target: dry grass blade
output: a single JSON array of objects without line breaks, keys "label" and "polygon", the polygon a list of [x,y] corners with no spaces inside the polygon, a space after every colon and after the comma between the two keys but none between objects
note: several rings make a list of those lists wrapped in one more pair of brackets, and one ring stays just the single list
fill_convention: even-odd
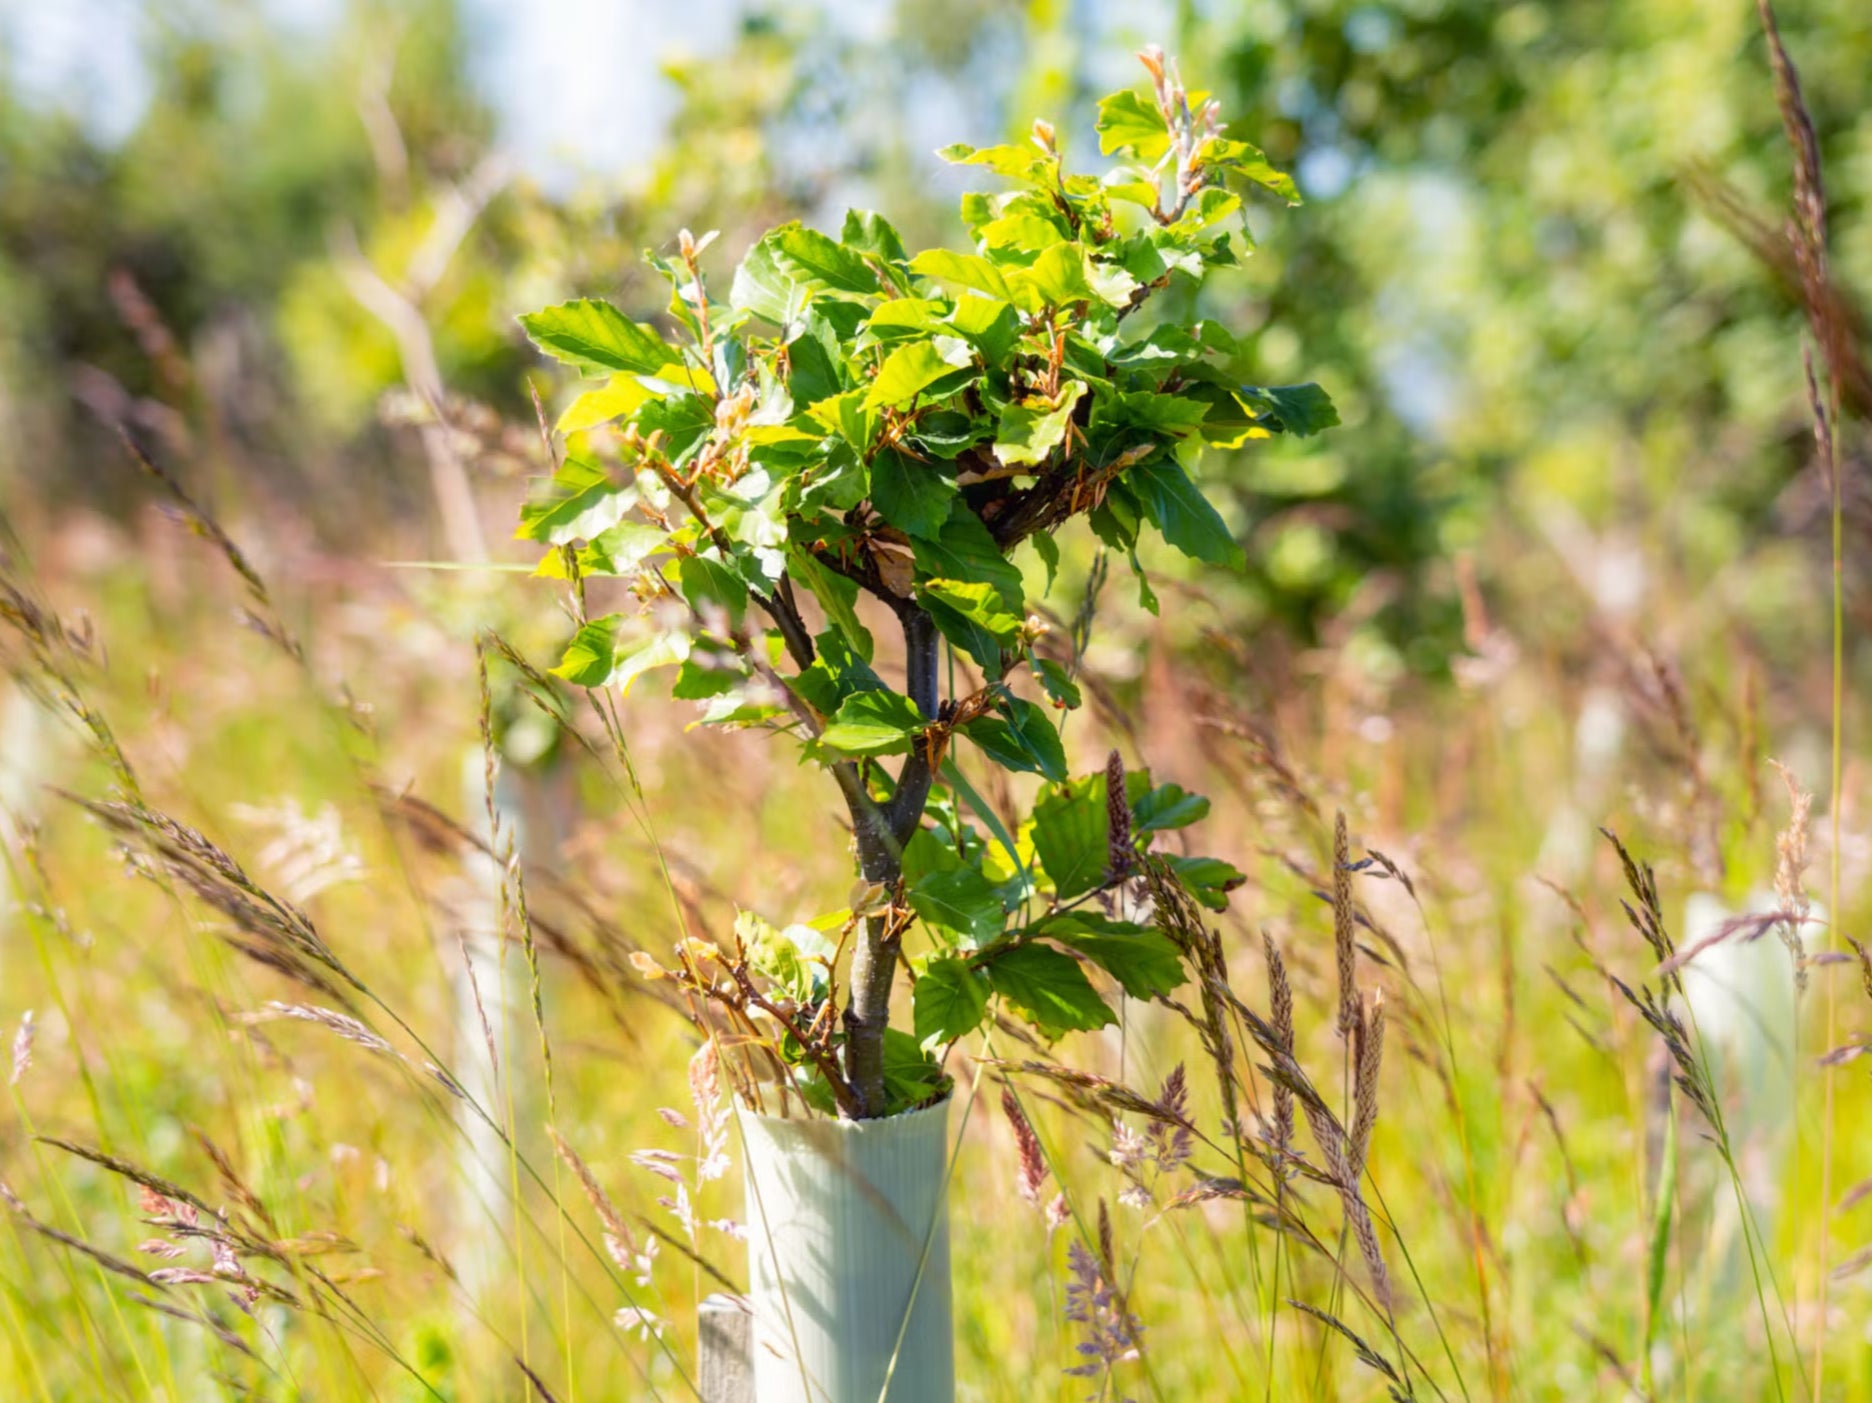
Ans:
[{"label": "dry grass blade", "polygon": [[[1732,940],[1742,943],[1752,943],[1770,933],[1798,928],[1804,919],[1792,910],[1783,908],[1767,912],[1747,913],[1723,920],[1710,934],[1679,950],[1661,964],[1657,972],[1662,976],[1673,976],[1708,949]],[[1797,946],[1795,953],[1797,978],[1804,987],[1806,956]]]},{"label": "dry grass blade", "polygon": [[60,790],[52,791],[85,810],[120,838],[143,865],[137,870],[180,883],[252,939],[228,938],[234,948],[337,1001],[350,1002],[327,973],[355,989],[362,988],[326,944],[309,917],[295,905],[268,892],[252,880],[234,859],[195,829],[140,802],[92,800]]},{"label": "dry grass blade", "polygon": [[12,1044],[9,1085],[16,1087],[31,1064],[36,1032],[35,1013],[29,1009],[22,1016]]},{"label": "dry grass blade", "polygon": [[1829,1274],[1832,1280],[1843,1280],[1859,1274],[1872,1265],[1872,1246],[1861,1250],[1832,1268]]},{"label": "dry grass blade", "polygon": [[1347,827],[1343,811],[1336,814],[1333,842],[1332,905],[1334,924],[1334,949],[1338,996],[1337,1029],[1341,1036],[1351,1038],[1356,1032],[1359,1020],[1359,997],[1356,984],[1356,959],[1355,920],[1351,888],[1352,872]]},{"label": "dry grass blade", "polygon": [[573,1172],[598,1216],[608,1239],[614,1239],[627,1255],[635,1251],[634,1239],[622,1215],[599,1184],[593,1171],[554,1127],[548,1125],[548,1135],[561,1159]]},{"label": "dry grass blade", "polygon": [[190,1191],[173,1182],[129,1162],[99,1150],[51,1136],[35,1136],[37,1141],[93,1163],[170,1200],[186,1204],[211,1217],[215,1213],[205,1201]]},{"label": "dry grass blade", "polygon": [[391,1044],[354,1017],[313,1005],[298,1005],[269,1000],[261,1010],[236,1015],[236,1020],[244,1024],[253,1025],[284,1019],[309,1023],[327,1028],[342,1038],[373,1051],[393,1058],[399,1056]]},{"label": "dry grass blade", "polygon": [[1136,855],[1131,829],[1131,812],[1127,794],[1123,758],[1114,748],[1108,755],[1105,772],[1108,831],[1107,880],[1117,881],[1129,873],[1134,864]]},{"label": "dry grass blade", "polygon": [[1001,1094],[1001,1105],[1016,1140],[1018,1160],[1016,1187],[1019,1197],[1036,1208],[1044,1211],[1041,1195],[1049,1173],[1038,1137],[1011,1089],[1004,1087]]},{"label": "dry grass blade", "polygon": [[1359,1360],[1385,1377],[1393,1386],[1390,1392],[1393,1399],[1403,1399],[1412,1397],[1393,1365],[1339,1318],[1323,1310],[1301,1301],[1289,1298],[1287,1304],[1318,1320],[1350,1343]]},{"label": "dry grass blade", "polygon": [[[1275,1042],[1281,1051],[1291,1057],[1295,1044],[1293,996],[1284,961],[1270,933],[1262,932],[1270,988],[1270,1024]],[[1292,1148],[1295,1126],[1295,1102],[1292,1087],[1283,1082],[1275,1081],[1272,1093],[1272,1109],[1268,1139],[1277,1172],[1285,1173],[1280,1163]]]},{"label": "dry grass blade", "polygon": [[183,1309],[172,1304],[131,1292],[126,1298],[138,1305],[175,1319],[200,1326],[214,1336],[221,1344],[250,1359],[262,1362],[260,1356],[237,1334],[206,1311],[194,1312]]},{"label": "dry grass blade", "polygon": [[1200,1132],[1184,1110],[1164,1099],[1154,1100],[1109,1078],[1056,1064],[1029,1060],[1019,1064],[1019,1071],[1086,1094],[1089,1100],[1107,1113],[1128,1112],[1139,1115],[1156,1124],[1168,1125],[1186,1133],[1200,1136]]},{"label": "dry grass blade", "polygon": [[538,1374],[522,1360],[515,1356],[513,1362],[538,1394],[542,1403],[557,1403],[556,1397],[540,1378]]},{"label": "dry grass blade", "polygon": [[194,532],[212,544],[241,579],[254,599],[261,605],[270,609],[272,602],[263,580],[231,538],[213,517],[196,504],[175,478],[156,462],[153,456],[140,445],[128,430],[120,425],[117,430],[125,448],[140,468],[173,498],[186,522]]},{"label": "dry grass blade", "polygon": [[1354,1106],[1348,1154],[1351,1170],[1355,1179],[1362,1174],[1378,1112],[1378,1085],[1381,1066],[1385,1017],[1382,991],[1377,991],[1361,1013],[1359,1025],[1355,1033],[1354,1066]]},{"label": "dry grass blade", "polygon": [[270,1233],[278,1231],[275,1221],[263,1202],[238,1173],[229,1157],[200,1127],[190,1126],[190,1135],[214,1165],[223,1185],[233,1199]]}]

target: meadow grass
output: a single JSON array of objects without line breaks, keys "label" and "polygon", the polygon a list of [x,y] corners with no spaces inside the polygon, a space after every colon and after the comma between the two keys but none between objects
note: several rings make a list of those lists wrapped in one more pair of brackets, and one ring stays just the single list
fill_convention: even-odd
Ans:
[{"label": "meadow grass", "polygon": [[[488,833],[475,640],[496,606],[476,585],[354,567],[319,589],[264,594],[298,629],[230,626],[254,594],[213,547],[156,522],[104,579],[14,552],[11,576],[46,620],[94,600],[87,645],[42,625],[44,658],[10,645],[15,671],[52,705],[31,752],[39,785],[11,848],[6,1015],[36,1011],[5,1140],[4,1373],[27,1396],[520,1397],[672,1397],[692,1396],[695,1300],[744,1276],[743,1249],[709,1222],[738,1217],[736,1175],[700,1180],[686,1025],[637,974],[629,954],[727,928],[736,898],[776,917],[812,914],[844,886],[844,855],[808,841],[811,788],[752,736],[675,738],[677,709],[636,703],[604,722],[566,710],[581,736],[548,765],[512,770],[502,824]],[[1749,736],[1780,738],[1794,757],[1825,729],[1796,687],[1740,712],[1754,664],[1717,632],[1682,636],[1675,662],[1635,649],[1582,682],[1557,639],[1496,633],[1468,687],[1374,695],[1340,669],[1280,695],[1156,659],[1203,644],[1203,610],[1186,638],[1156,627],[1141,680],[1113,677],[1068,741],[1085,758],[1109,745],[1218,796],[1204,839],[1252,874],[1220,921],[1141,888],[1203,975],[1172,1006],[1125,1003],[1121,1027],[1068,1049],[1075,1076],[1005,1027],[955,1059],[968,1125],[954,1173],[959,1372],[963,1398],[1786,1396],[1809,1392],[1820,1233],[1853,1252],[1871,1233],[1823,1201],[1822,991],[1834,984],[1841,1035],[1872,1024],[1856,960],[1808,962],[1794,1027],[1705,1022],[1676,965],[1686,897],[1707,890],[1771,933],[1802,887],[1798,871],[1766,899],[1797,831]],[[1852,1274],[1831,1285],[1827,1397],[1864,1397],[1863,1285]],[[1572,722],[1593,687],[1624,720],[1615,780],[1592,806]],[[1832,1092],[1834,1183],[1868,1178],[1863,1080],[1843,1058]],[[513,734],[529,684],[492,647],[489,714]],[[1748,1098],[1749,1060],[1783,1058],[1797,1046],[1779,1103]],[[275,561],[289,578],[320,578],[317,561]],[[487,974],[466,1006],[456,996],[466,967]]]}]

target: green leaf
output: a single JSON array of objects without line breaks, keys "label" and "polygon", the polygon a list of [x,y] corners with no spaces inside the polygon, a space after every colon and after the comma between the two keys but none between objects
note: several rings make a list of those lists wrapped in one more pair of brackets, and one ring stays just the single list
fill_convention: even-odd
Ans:
[{"label": "green leaf", "polygon": [[1097,125],[1100,153],[1108,155],[1128,150],[1146,165],[1154,164],[1168,151],[1170,138],[1166,123],[1154,103],[1132,89],[1110,95],[1100,101]]},{"label": "green leaf", "polygon": [[1070,912],[1047,918],[1032,928],[1034,934],[1041,934],[1087,956],[1113,976],[1131,997],[1146,1000],[1171,993],[1189,978],[1176,945],[1168,937],[1149,927],[1134,923],[1108,920],[1089,912]]},{"label": "green leaf", "polygon": [[975,943],[984,943],[1000,934],[1006,912],[999,894],[985,876],[973,867],[958,866],[952,870],[929,874],[913,885],[906,894],[910,906],[920,917],[934,925],[970,937]]},{"label": "green leaf", "polygon": [[998,366],[1004,361],[1019,339],[1020,325],[1018,316],[1011,304],[994,296],[964,296],[957,300],[947,320],[957,333],[977,347],[987,365]]},{"label": "green leaf", "polygon": [[680,363],[680,354],[662,340],[652,328],[631,321],[606,301],[588,299],[565,302],[518,318],[532,341],[542,350],[585,373],[628,372],[651,374],[672,363]]},{"label": "green leaf", "polygon": [[1060,553],[1058,545],[1049,529],[1033,533],[1027,539],[1042,562],[1046,573],[1046,584],[1042,594],[1050,593],[1056,579],[1060,562]]},{"label": "green leaf", "polygon": [[793,222],[782,227],[774,233],[774,245],[781,265],[836,290],[861,294],[877,294],[880,290],[876,274],[859,254],[823,234]]},{"label": "green leaf", "polygon": [[897,450],[888,448],[880,451],[871,463],[871,502],[886,521],[913,536],[937,535],[946,521],[957,490],[954,480],[929,463],[920,462]]},{"label": "green leaf", "polygon": [[628,623],[622,615],[614,614],[587,623],[576,634],[552,673],[579,687],[598,688],[617,686],[627,693],[632,683],[644,672],[657,667],[680,664],[689,657],[692,641],[686,632],[675,630],[659,633],[634,645],[619,637]]},{"label": "green leaf", "polygon": [[680,467],[692,457],[715,427],[714,400],[699,394],[681,393],[646,403],[637,415],[636,425],[644,436],[660,430],[667,438],[664,450],[673,465]]},{"label": "green leaf", "polygon": [[731,304],[783,328],[791,328],[799,321],[810,298],[810,283],[795,275],[790,265],[783,265],[778,252],[777,230],[763,237],[750,249],[735,273],[730,293]]},{"label": "green leaf", "polygon": [[884,1036],[883,1058],[886,1095],[885,1115],[893,1115],[930,1102],[947,1092],[951,1085],[950,1080],[911,1034],[895,1028],[886,1028]]},{"label": "green leaf", "polygon": [[902,870],[905,881],[913,886],[928,875],[954,871],[965,861],[947,832],[920,825],[903,847]]},{"label": "green leaf", "polygon": [[571,453],[551,479],[537,480],[529,501],[521,508],[516,537],[554,545],[592,539],[619,520],[636,502],[636,490],[631,484],[616,482],[603,464],[580,453]]},{"label": "green leaf", "polygon": [[863,389],[853,389],[816,403],[807,411],[807,418],[831,434],[839,435],[859,454],[865,453],[875,432],[878,414],[866,405],[867,392]]},{"label": "green leaf", "polygon": [[950,516],[936,537],[919,537],[914,541],[918,568],[926,578],[987,582],[993,586],[1009,611],[1024,614],[1024,596],[1019,568],[1004,557],[987,528],[959,496],[952,502]]},{"label": "green leaf", "polygon": [[733,692],[747,676],[746,669],[737,655],[716,650],[695,649],[682,663],[671,691],[672,699],[695,701],[709,700]]},{"label": "green leaf", "polygon": [[839,241],[845,246],[890,262],[903,262],[906,258],[906,253],[900,237],[894,227],[881,215],[871,211],[847,210]]},{"label": "green leaf", "polygon": [[960,581],[936,578],[925,581],[920,588],[919,596],[922,602],[937,601],[986,633],[996,644],[998,649],[1012,649],[1017,645],[1024,622],[1020,615],[1007,609],[1001,595],[994,585],[984,582]]},{"label": "green leaf", "polygon": [[823,565],[808,551],[796,547],[788,552],[788,568],[792,578],[814,595],[830,623],[853,653],[868,662],[873,654],[874,640],[857,616],[856,605],[859,589],[857,583]]},{"label": "green leaf", "polygon": [[1245,554],[1221,518],[1171,454],[1160,453],[1128,470],[1123,481],[1136,493],[1145,514],[1171,545],[1193,558],[1238,569],[1245,565]]},{"label": "green leaf", "polygon": [[582,573],[593,575],[620,576],[630,574],[646,559],[668,543],[670,535],[661,528],[645,522],[623,520],[601,532],[578,555]]},{"label": "green leaf", "polygon": [[962,727],[963,734],[1004,767],[1018,772],[1039,774],[1052,781],[1064,780],[1067,772],[1064,749],[1057,731],[1043,709],[1024,699],[1011,697],[1002,702],[1001,715],[978,718]]},{"label": "green leaf", "polygon": [[[959,365],[944,355],[932,339],[919,339],[899,346],[885,358],[864,402],[867,408],[898,407],[912,400],[927,388],[971,368],[967,360]],[[965,356],[968,349],[955,343]]]},{"label": "green leaf", "polygon": [[1066,900],[1098,888],[1105,882],[1109,868],[1109,818],[1106,810],[1105,777],[1100,773],[1046,790],[1035,805],[1032,836],[1037,855],[1060,900]]},{"label": "green leaf", "polygon": [[1096,421],[1125,425],[1175,437],[1185,436],[1200,427],[1213,406],[1204,398],[1190,398],[1152,391],[1103,396],[1097,403]]},{"label": "green leaf", "polygon": [[1023,402],[1009,405],[1002,413],[993,449],[996,458],[1006,465],[1026,464],[1039,465],[1064,441],[1068,424],[1085,387],[1075,380],[1063,387],[1058,396],[1051,400],[1037,396]]},{"label": "green leaf", "polygon": [[678,564],[678,576],[681,592],[690,605],[706,617],[710,608],[724,612],[731,628],[738,628],[745,612],[748,598],[747,587],[728,566],[717,560],[692,555],[682,557]]},{"label": "green leaf", "polygon": [[910,270],[918,276],[953,284],[987,294],[991,298],[1006,302],[1011,300],[1010,289],[1000,269],[979,255],[962,254],[941,248],[919,253],[910,263]]},{"label": "green leaf", "polygon": [[1042,252],[1029,268],[1008,270],[1007,278],[1015,302],[1027,311],[1037,312],[1049,307],[1060,307],[1077,302],[1098,300],[1098,295],[1086,277],[1084,249],[1077,242],[1056,244]]},{"label": "green leaf", "polygon": [[1249,400],[1263,403],[1282,428],[1298,437],[1307,437],[1340,423],[1337,411],[1326,392],[1316,383],[1277,387],[1245,387],[1241,393]]},{"label": "green leaf", "polygon": [[1044,182],[1054,161],[1034,148],[1014,145],[1002,145],[980,148],[958,143],[941,148],[936,154],[949,163],[983,166],[1006,178],[1026,183]]},{"label": "green leaf", "polygon": [[915,1036],[922,1046],[948,1044],[976,1030],[985,1018],[990,991],[987,981],[961,958],[943,957],[932,960],[913,990],[913,1024]]},{"label": "green leaf", "polygon": [[824,996],[825,973],[808,957],[819,952],[824,940],[810,927],[795,924],[782,931],[752,912],[738,912],[735,924],[735,934],[744,943],[754,968],[778,984],[794,999],[804,1001]]},{"label": "green leaf", "polygon": [[1213,135],[1200,143],[1194,154],[1193,165],[1219,168],[1266,188],[1294,206],[1302,202],[1292,177],[1274,168],[1261,150],[1249,143]]},{"label": "green leaf", "polygon": [[929,723],[909,698],[891,691],[863,691],[845,700],[819,739],[824,746],[850,756],[863,757],[905,753]]},{"label": "green leaf", "polygon": [[988,681],[999,681],[1005,670],[1002,647],[995,635],[940,599],[920,593],[919,601],[944,638],[954,647],[964,652],[982,668]]},{"label": "green leaf", "polygon": [[1024,858],[1021,846],[1008,830],[993,805],[984,799],[951,758],[945,758],[940,768],[942,778],[989,830],[1007,857],[1008,863],[1018,870],[1023,885],[1031,887],[1032,873]]},{"label": "green leaf", "polygon": [[845,699],[859,692],[869,690],[887,690],[886,686],[863,658],[854,653],[836,629],[830,627],[816,637],[816,656],[812,665],[792,678],[784,679],[792,690],[824,717],[835,714]]},{"label": "green leaf", "polygon": [[944,460],[951,460],[989,434],[989,426],[955,410],[936,410],[919,417],[911,432],[911,439],[915,445]]},{"label": "green leaf", "polygon": [[1128,562],[1137,582],[1140,606],[1153,616],[1159,615],[1159,601],[1139,560],[1136,551],[1129,551]]},{"label": "green leaf", "polygon": [[1227,909],[1228,901],[1227,894],[1247,882],[1245,874],[1226,861],[1210,857],[1186,857],[1173,855],[1166,858],[1178,877],[1198,902],[1209,909],[1219,912]]},{"label": "green leaf", "polygon": [[1173,782],[1152,788],[1133,805],[1133,827],[1135,832],[1144,833],[1181,828],[1201,820],[1210,811],[1210,802],[1206,797],[1186,791]]},{"label": "green leaf", "polygon": [[1082,703],[1081,689],[1060,664],[1050,659],[1033,660],[1032,667],[1036,679],[1050,700],[1057,706],[1066,710],[1077,709]]},{"label": "green leaf", "polygon": [[872,311],[865,324],[868,339],[879,341],[895,340],[912,333],[932,333],[946,329],[947,304],[940,300],[904,297],[885,301]]},{"label": "green leaf", "polygon": [[635,375],[613,375],[605,385],[584,391],[561,414],[555,425],[555,432],[562,435],[585,431],[632,413],[651,397],[651,393]]},{"label": "green leaf", "polygon": [[991,988],[1015,1007],[1047,1038],[1055,1038],[1073,1030],[1093,1030],[1116,1022],[1116,1018],[1091,985],[1077,961],[1058,951],[1041,944],[1024,944],[1004,950],[982,966]]},{"label": "green leaf", "polygon": [[789,377],[787,387],[796,408],[805,409],[842,392],[843,386],[836,365],[820,340],[810,335],[799,335],[788,344]]},{"label": "green leaf", "polygon": [[1028,254],[1037,254],[1056,245],[1071,241],[1071,233],[1054,218],[1029,211],[1017,209],[988,222],[976,232],[981,243],[991,249],[1009,249]]}]

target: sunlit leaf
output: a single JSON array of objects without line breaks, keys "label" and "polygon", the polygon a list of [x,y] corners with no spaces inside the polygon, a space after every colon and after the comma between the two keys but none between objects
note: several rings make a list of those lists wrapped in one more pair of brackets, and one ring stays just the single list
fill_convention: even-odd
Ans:
[{"label": "sunlit leaf", "polygon": [[1231,864],[1216,858],[1171,855],[1166,859],[1175,870],[1179,878],[1201,904],[1218,912],[1227,909],[1227,894],[1246,883],[1246,876]]},{"label": "sunlit leaf", "polygon": [[632,483],[616,481],[604,465],[582,454],[570,453],[552,478],[537,480],[529,501],[522,507],[516,537],[554,545],[593,538],[620,519],[636,503],[636,493]]},{"label": "sunlit leaf", "polygon": [[1097,126],[1100,152],[1108,155],[1127,150],[1147,165],[1156,163],[1169,149],[1170,135],[1163,117],[1152,102],[1133,90],[1125,90],[1100,99]]},{"label": "sunlit leaf", "polygon": [[916,737],[927,728],[928,721],[909,698],[891,691],[864,691],[847,698],[819,738],[823,745],[847,755],[863,757],[902,753],[908,750]]},{"label": "sunlit leaf", "polygon": [[886,357],[870,387],[865,403],[868,408],[902,406],[933,385],[948,380],[969,368],[965,346],[961,365],[952,356],[945,356],[934,339],[918,339],[899,346]]},{"label": "sunlit leaf", "polygon": [[584,391],[561,413],[554,430],[561,435],[584,431],[632,413],[652,396],[635,375],[613,375],[604,386]]},{"label": "sunlit leaf", "polygon": [[624,372],[653,373],[672,362],[680,362],[680,355],[648,327],[631,321],[608,302],[585,298],[560,304],[518,318],[531,340],[544,351],[586,373]]},{"label": "sunlit leaf", "polygon": [[1085,387],[1076,381],[1064,387],[1052,401],[1037,397],[1008,407],[1002,414],[993,452],[1003,464],[1041,464],[1065,439],[1068,424]]},{"label": "sunlit leaf", "polygon": [[949,250],[935,249],[920,253],[910,261],[911,271],[920,276],[978,291],[1004,302],[1011,300],[1010,290],[1001,270],[979,255],[957,253]]},{"label": "sunlit leaf", "polygon": [[780,263],[791,271],[841,291],[863,294],[879,292],[877,276],[858,253],[819,232],[796,223],[784,226],[773,234],[775,252]]},{"label": "sunlit leaf", "polygon": [[631,624],[622,616],[614,614],[589,622],[578,631],[553,673],[574,685],[589,688],[615,686],[627,692],[636,678],[655,667],[678,665],[689,656],[692,644],[688,634],[678,630],[658,633],[636,643],[623,636]]},{"label": "sunlit leaf", "polygon": [[1299,437],[1306,437],[1341,423],[1337,411],[1326,391],[1316,384],[1310,383],[1292,386],[1244,388],[1241,394],[1250,401],[1264,403],[1283,429]]}]

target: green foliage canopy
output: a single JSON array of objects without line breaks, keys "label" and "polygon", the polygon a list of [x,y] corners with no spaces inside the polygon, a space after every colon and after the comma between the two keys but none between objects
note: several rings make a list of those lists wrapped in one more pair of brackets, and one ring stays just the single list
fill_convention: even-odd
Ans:
[{"label": "green foliage canopy", "polygon": [[[996,176],[1005,189],[962,199],[969,248],[910,251],[883,216],[853,210],[836,238],[793,221],[765,233],[742,258],[725,301],[709,291],[703,257],[714,236],[682,236],[676,257],[648,256],[669,284],[669,337],[598,300],[573,300],[521,318],[539,348],[594,381],[561,416],[568,452],[523,512],[519,535],[548,548],[540,573],[570,580],[623,576],[643,610],[585,620],[556,671],[575,686],[627,688],[645,673],[674,669],[673,695],[703,702],[706,722],[786,730],[837,780],[850,809],[868,899],[830,920],[857,930],[839,1064],[796,1026],[785,1030],[841,1111],[863,1117],[902,1107],[882,1086],[895,1054],[883,1044],[891,983],[906,928],[919,917],[932,936],[913,1007],[920,1057],[976,1028],[996,995],[1048,1038],[1112,1021],[1089,966],[1139,998],[1164,994],[1183,981],[1178,948],[1153,928],[1083,908],[1095,896],[1118,906],[1153,832],[1200,818],[1203,801],[1121,768],[1072,780],[1055,716],[1079,704],[1070,668],[1041,657],[1016,549],[1028,543],[1048,563],[1052,533],[1078,517],[1143,575],[1135,547],[1146,529],[1199,562],[1239,568],[1243,551],[1191,472],[1205,447],[1317,432],[1337,420],[1319,387],[1245,384],[1229,331],[1212,321],[1168,319],[1141,333],[1130,318],[1153,294],[1235,266],[1245,250],[1240,214],[1249,189],[1295,200],[1294,186],[1252,146],[1223,134],[1215,105],[1189,95],[1151,52],[1152,93],[1120,92],[1100,104],[1100,149],[1122,161],[1099,177],[1069,171],[1045,122],[1025,145],[945,148],[946,160]],[[1041,778],[1033,816],[1011,835],[962,781],[957,746],[969,760]],[[881,679],[866,614],[881,607],[901,624],[908,664],[902,691]],[[1195,898],[1219,907],[1239,873],[1205,859],[1182,878]],[[769,929],[761,945],[789,971],[812,958]],[[946,641],[956,683],[942,696],[936,662]]]}]

